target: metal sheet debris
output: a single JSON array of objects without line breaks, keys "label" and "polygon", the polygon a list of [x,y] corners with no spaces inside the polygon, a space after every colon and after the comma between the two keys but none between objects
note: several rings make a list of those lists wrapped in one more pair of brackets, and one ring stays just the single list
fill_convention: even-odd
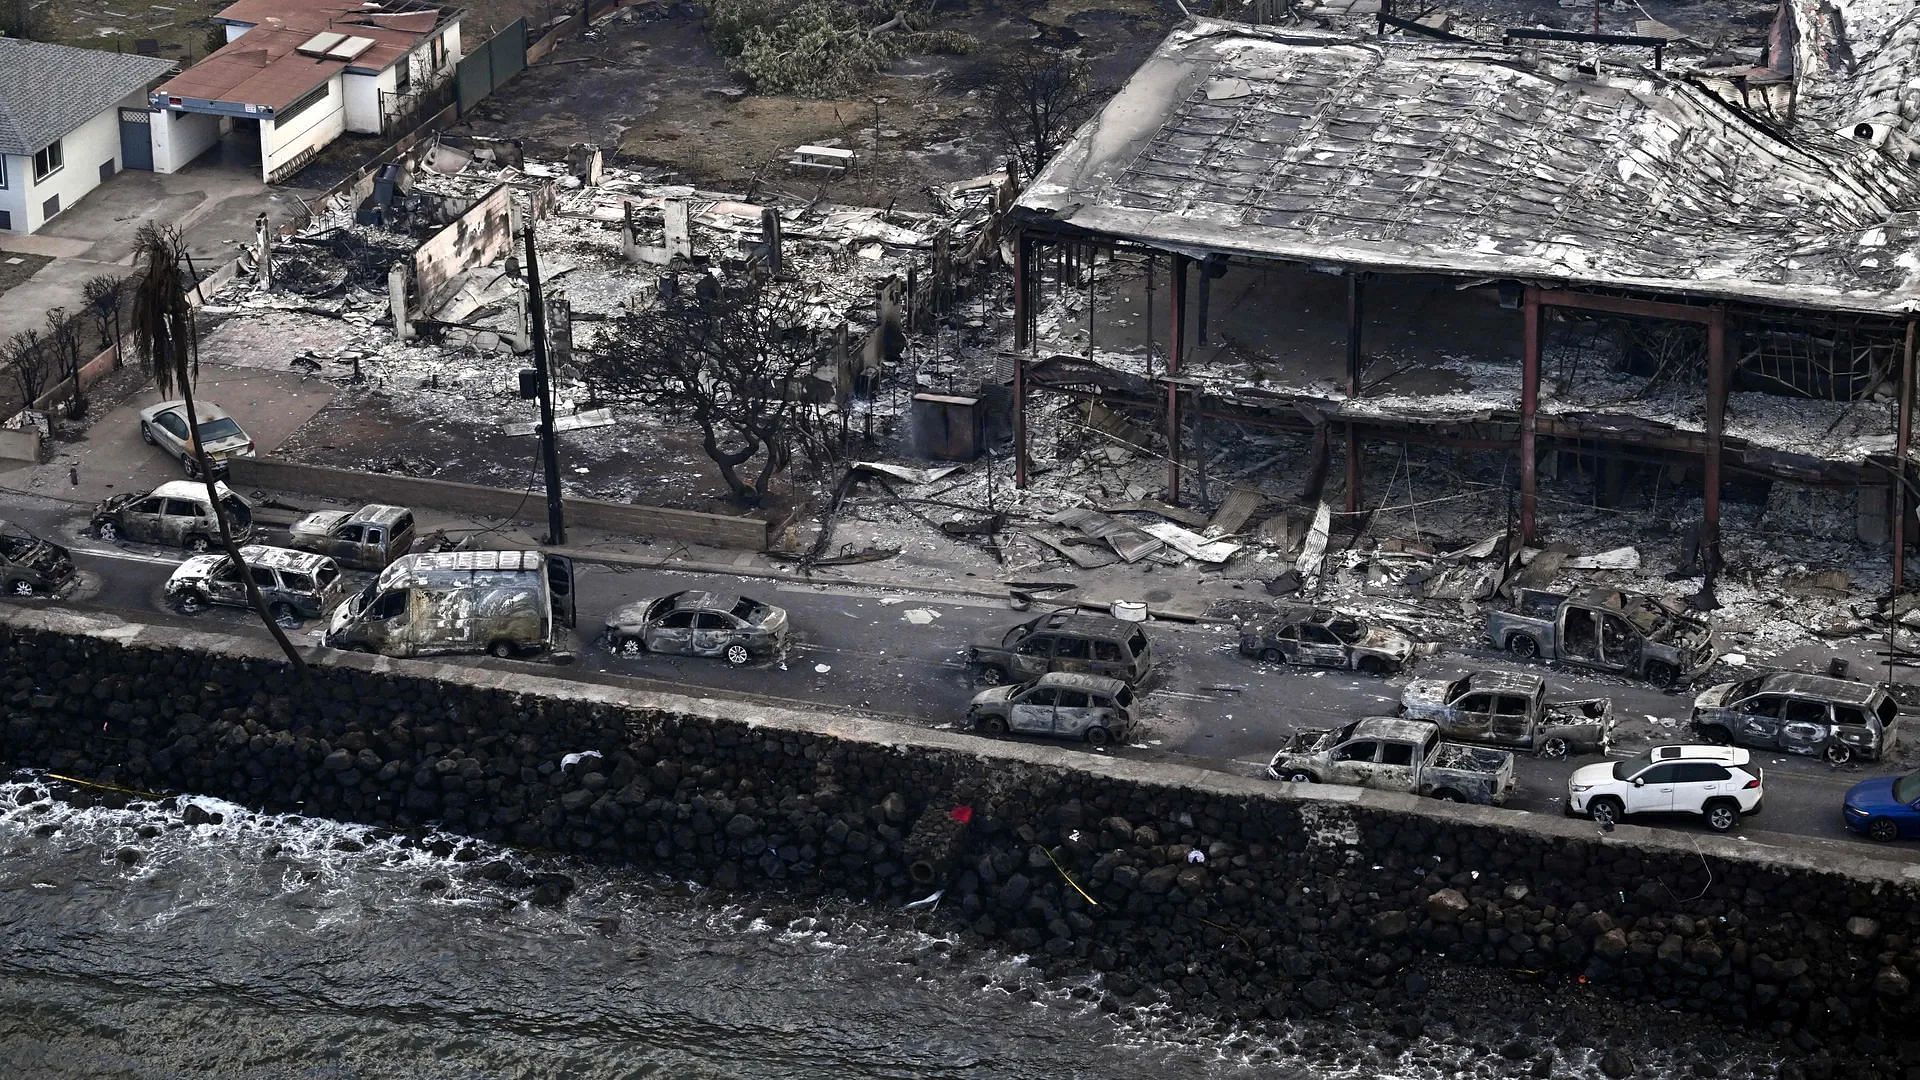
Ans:
[{"label": "metal sheet debris", "polygon": [[1144,531],[1096,511],[1077,508],[1059,511],[1048,520],[1076,529],[1089,537],[1106,541],[1120,558],[1129,563],[1138,562],[1164,549],[1166,543]]},{"label": "metal sheet debris", "polygon": [[1224,563],[1242,549],[1243,545],[1221,540],[1213,540],[1169,522],[1152,522],[1141,527],[1142,531],[1189,557],[1205,563],[1214,564]]}]

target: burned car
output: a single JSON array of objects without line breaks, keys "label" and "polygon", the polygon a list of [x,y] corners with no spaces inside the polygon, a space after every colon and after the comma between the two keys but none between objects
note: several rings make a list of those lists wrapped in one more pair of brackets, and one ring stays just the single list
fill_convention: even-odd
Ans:
[{"label": "burned car", "polygon": [[0,519],[0,578],[8,595],[27,596],[56,593],[77,579],[75,567],[68,549],[44,540],[16,525]]},{"label": "burned car", "polygon": [[789,630],[789,619],[786,610],[748,598],[689,590],[621,607],[612,613],[606,624],[609,645],[617,652],[633,656],[645,652],[701,656],[719,656],[738,666],[755,657],[777,653],[785,646]]},{"label": "burned car", "polygon": [[[302,617],[317,617],[329,611],[344,596],[341,570],[334,560],[314,553],[261,545],[249,545],[239,549],[247,572],[275,620],[286,624]],[[196,611],[210,605],[249,607],[251,602],[238,564],[226,553],[211,553],[190,557],[175,570],[164,587],[167,598],[183,611]]]},{"label": "burned car", "polygon": [[1545,680],[1535,675],[1482,670],[1450,680],[1417,678],[1403,690],[1402,713],[1406,718],[1432,721],[1446,737],[1464,741],[1528,750],[1548,759],[1583,753],[1604,753],[1610,746],[1614,720],[1611,700],[1602,698],[1548,703]]},{"label": "burned car", "polygon": [[[124,540],[183,547],[196,553],[211,550],[221,534],[204,482],[179,480],[166,483],[146,495],[122,494],[112,496],[95,507],[89,530],[99,539],[108,542]],[[252,537],[253,516],[250,504],[220,481],[215,484],[234,540],[241,543]]]},{"label": "burned car", "polygon": [[1659,598],[1599,588],[1578,596],[1521,588],[1511,610],[1490,613],[1487,636],[1494,645],[1522,658],[1550,660],[1641,678],[1661,686],[1679,686],[1690,682],[1711,666],[1716,658],[1710,627],[1678,605]]},{"label": "burned car", "polygon": [[381,504],[370,504],[355,511],[319,511],[307,514],[289,527],[289,547],[328,556],[345,567],[378,571],[411,550],[416,537],[413,513],[407,508]]},{"label": "burned car", "polygon": [[1036,618],[975,641],[968,653],[968,667],[976,684],[991,686],[1009,682],[1026,682],[1052,671],[1099,675],[1138,685],[1148,677],[1152,661],[1147,635],[1137,624],[1110,618],[1056,613]]},{"label": "burned car", "polygon": [[1410,636],[1389,628],[1367,626],[1354,618],[1329,609],[1297,606],[1284,609],[1275,616],[1242,629],[1240,653],[1267,662],[1353,670],[1368,674],[1385,676],[1402,670],[1415,654],[1416,644]]},{"label": "burned car", "polygon": [[1002,686],[981,691],[971,701],[965,726],[989,734],[1018,733],[1082,740],[1097,747],[1131,738],[1134,722],[1134,691],[1121,680],[1090,675],[1054,672],[1022,685]]},{"label": "burned car", "polygon": [[1507,751],[1443,741],[1438,727],[1430,722],[1386,717],[1361,719],[1340,729],[1298,731],[1272,758],[1266,771],[1269,778],[1294,782],[1347,784],[1423,795],[1446,801],[1504,805],[1515,787],[1514,755]]},{"label": "burned car", "polygon": [[1867,682],[1785,672],[1777,672],[1708,688],[1696,697],[1690,724],[1704,742],[1739,745],[1821,757],[1836,765],[1856,759],[1877,760],[1891,747],[1898,706],[1883,689]]}]

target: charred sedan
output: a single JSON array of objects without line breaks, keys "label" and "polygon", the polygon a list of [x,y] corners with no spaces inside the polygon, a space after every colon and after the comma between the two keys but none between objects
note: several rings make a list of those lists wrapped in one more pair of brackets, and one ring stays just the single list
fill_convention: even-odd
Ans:
[{"label": "charred sedan", "polygon": [[1875,760],[1882,757],[1893,741],[1892,727],[1899,714],[1898,706],[1881,688],[1865,682],[1786,672],[1778,672],[1709,688],[1696,698],[1690,725],[1703,740],[1821,757],[1833,764],[1844,764],[1856,758]]},{"label": "charred sedan", "polygon": [[1329,609],[1300,606],[1283,610],[1276,616],[1242,630],[1240,652],[1267,662],[1342,669],[1383,676],[1402,670],[1415,654],[1416,644],[1410,636],[1392,629],[1367,626],[1356,619]]},{"label": "charred sedan", "polygon": [[19,526],[0,519],[0,578],[8,595],[28,596],[57,593],[76,580],[75,566],[67,549],[43,540]]},{"label": "charred sedan", "polygon": [[979,692],[970,703],[966,727],[996,736],[1010,732],[1081,740],[1098,747],[1131,737],[1134,724],[1134,693],[1128,685],[1117,679],[1055,671],[1023,685],[1000,686]]},{"label": "charred sedan", "polygon": [[622,607],[613,612],[607,622],[608,643],[617,652],[628,655],[652,652],[669,654],[724,657],[730,664],[743,665],[754,657],[778,653],[785,645],[790,629],[786,610],[748,598],[689,590]]},{"label": "charred sedan", "polygon": [[223,475],[227,459],[235,457],[251,457],[255,455],[255,443],[228,412],[217,405],[203,400],[195,402],[195,417],[198,422],[197,439],[190,433],[186,407],[183,399],[158,403],[143,409],[139,415],[139,428],[142,439],[150,445],[158,446],[177,459],[188,477],[197,477],[199,472],[194,449],[197,441],[212,465],[215,476]]}]

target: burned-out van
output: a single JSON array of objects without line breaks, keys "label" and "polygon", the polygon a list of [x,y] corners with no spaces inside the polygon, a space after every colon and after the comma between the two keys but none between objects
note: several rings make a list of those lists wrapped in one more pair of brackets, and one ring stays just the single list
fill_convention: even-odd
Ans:
[{"label": "burned-out van", "polygon": [[529,550],[468,550],[403,556],[387,566],[372,583],[335,608],[323,640],[328,647],[406,657],[438,653],[486,653],[503,658],[532,653],[564,654],[567,641],[566,629],[574,624],[573,566],[570,559]]}]

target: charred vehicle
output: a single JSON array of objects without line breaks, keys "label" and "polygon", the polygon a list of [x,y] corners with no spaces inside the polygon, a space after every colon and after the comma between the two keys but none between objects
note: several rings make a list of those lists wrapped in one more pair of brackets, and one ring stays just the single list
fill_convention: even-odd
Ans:
[{"label": "charred vehicle", "polygon": [[1551,759],[1582,753],[1604,753],[1610,746],[1614,720],[1611,700],[1600,698],[1548,703],[1545,680],[1537,675],[1482,671],[1449,680],[1417,679],[1403,691],[1402,708],[1405,718],[1432,721],[1447,738],[1526,750]]},{"label": "charred vehicle", "polygon": [[[183,547],[194,552],[207,552],[220,540],[219,526],[204,482],[179,480],[166,483],[146,495],[121,494],[112,496],[97,506],[91,518],[90,529],[97,538],[109,542],[124,540]],[[253,516],[250,504],[220,481],[215,484],[234,540],[240,543],[252,538]]]},{"label": "charred vehicle", "polygon": [[[342,573],[333,559],[307,552],[261,545],[250,545],[240,548],[245,569],[274,618],[282,622],[323,615],[340,600],[344,591]],[[213,604],[248,608],[251,604],[239,566],[225,552],[193,556],[178,567],[166,582],[165,595],[179,608],[192,612]]]},{"label": "charred vehicle", "polygon": [[1010,682],[1025,682],[1050,672],[1091,674],[1117,679],[1136,686],[1147,679],[1152,661],[1147,635],[1137,624],[1109,618],[1055,613],[1037,618],[976,641],[969,650],[968,665],[976,683],[990,686]]},{"label": "charred vehicle", "polygon": [[1410,636],[1392,629],[1368,626],[1352,617],[1328,609],[1300,606],[1284,609],[1276,615],[1242,630],[1240,645],[1242,654],[1268,662],[1350,670],[1384,676],[1402,670],[1415,654],[1416,644]]},{"label": "charred vehicle", "polygon": [[0,582],[4,582],[4,590],[8,595],[23,596],[58,593],[76,580],[76,570],[69,551],[63,547],[41,539],[25,529],[0,519]]},{"label": "charred vehicle", "polygon": [[404,657],[438,653],[484,652],[502,658],[543,651],[564,659],[565,629],[574,623],[573,567],[570,559],[529,550],[467,550],[401,556],[364,589],[336,607],[322,642],[329,647]]},{"label": "charred vehicle", "polygon": [[1494,645],[1520,657],[1549,660],[1628,675],[1664,686],[1688,684],[1712,665],[1716,657],[1709,625],[1677,605],[1659,598],[1602,589],[1576,596],[1521,588],[1512,609],[1489,614],[1488,637]]},{"label": "charred vehicle", "polygon": [[1266,775],[1278,780],[1343,784],[1420,794],[1446,800],[1503,806],[1515,786],[1514,755],[1507,751],[1443,741],[1438,727],[1432,722],[1385,717],[1363,719],[1343,728],[1297,732],[1271,760]]},{"label": "charred vehicle", "polygon": [[977,694],[970,705],[966,723],[970,729],[998,735],[1010,732],[1081,740],[1097,747],[1131,738],[1135,722],[1133,689],[1118,679],[1058,672],[1047,674],[1025,685],[993,687]]},{"label": "charred vehicle", "polygon": [[1833,764],[1880,759],[1891,747],[1898,706],[1882,688],[1860,681],[1786,672],[1777,672],[1708,688],[1696,697],[1690,725],[1702,740],[1712,743],[1739,745],[1821,757]]},{"label": "charred vehicle", "polygon": [[778,653],[787,644],[789,620],[786,610],[745,597],[725,596],[703,591],[688,590],[618,608],[607,620],[607,641],[614,651],[629,655],[650,652],[683,655],[722,657],[735,666],[745,664],[754,657]]},{"label": "charred vehicle", "polygon": [[370,504],[350,513],[343,511],[321,511],[308,514],[289,527],[289,547],[330,557],[345,567],[378,571],[411,550],[416,535],[413,513],[408,508],[379,504]]}]

